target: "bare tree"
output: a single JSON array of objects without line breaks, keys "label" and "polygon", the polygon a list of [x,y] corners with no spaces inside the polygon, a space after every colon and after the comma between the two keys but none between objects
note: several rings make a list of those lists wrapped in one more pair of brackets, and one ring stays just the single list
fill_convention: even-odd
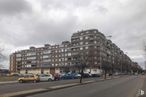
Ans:
[{"label": "bare tree", "polygon": [[[2,53],[2,51],[5,49],[0,48],[0,62],[1,62],[6,58]],[[0,64],[0,69],[4,67],[2,66],[4,65]]]}]

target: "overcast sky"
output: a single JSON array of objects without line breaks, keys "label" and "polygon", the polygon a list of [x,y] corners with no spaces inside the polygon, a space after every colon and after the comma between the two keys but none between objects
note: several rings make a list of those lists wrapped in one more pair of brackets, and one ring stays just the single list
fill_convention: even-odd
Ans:
[{"label": "overcast sky", "polygon": [[91,29],[93,28],[98,30],[103,33],[107,36],[112,35],[111,40],[116,44],[126,53],[130,56],[132,60],[139,62],[143,67],[144,57],[143,45],[146,41],[146,8],[145,3],[146,5],[146,0],[0,0],[0,46],[3,50],[3,55],[7,57],[0,60],[0,64],[3,64],[5,68],[9,68],[9,54],[19,49],[27,48],[30,46],[38,46],[48,43],[54,44],[58,44],[65,40],[70,40],[72,33],[82,30]]}]

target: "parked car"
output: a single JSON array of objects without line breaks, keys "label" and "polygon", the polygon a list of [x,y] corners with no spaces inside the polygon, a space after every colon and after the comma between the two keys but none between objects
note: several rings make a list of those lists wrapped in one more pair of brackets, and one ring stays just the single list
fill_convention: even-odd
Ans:
[{"label": "parked car", "polygon": [[56,80],[60,80],[60,77],[61,75],[57,73],[55,75],[54,73],[54,78],[55,82]]},{"label": "parked car", "polygon": [[111,76],[114,74],[110,73],[107,75]]},{"label": "parked car", "polygon": [[92,77],[100,77],[102,75],[100,74],[91,74]]},{"label": "parked car", "polygon": [[88,73],[83,73],[83,78],[88,78],[92,76]]},{"label": "parked car", "polygon": [[138,76],[138,75],[137,71],[136,73],[133,74],[137,76]]},{"label": "parked car", "polygon": [[64,73],[66,74],[62,74],[60,77],[60,79],[74,79],[74,78],[73,74],[69,73]]},{"label": "parked car", "polygon": [[10,76],[21,77],[23,76],[23,74],[17,73],[11,73]]},{"label": "parked car", "polygon": [[40,74],[38,75],[39,77],[39,81],[53,81],[54,79],[54,78],[52,74]]},{"label": "parked car", "polygon": [[145,73],[143,72],[140,74],[145,75]]},{"label": "parked car", "polygon": [[26,74],[24,75],[23,76],[23,77],[18,78],[18,82],[22,83],[25,82],[34,82],[35,83],[39,81],[39,77],[37,75],[31,74]]},{"label": "parked car", "polygon": [[115,71],[114,76],[116,76],[120,75],[120,73],[116,72]]},{"label": "parked car", "polygon": [[76,79],[77,79],[81,77],[81,74],[77,73],[72,73],[72,74],[75,80]]}]

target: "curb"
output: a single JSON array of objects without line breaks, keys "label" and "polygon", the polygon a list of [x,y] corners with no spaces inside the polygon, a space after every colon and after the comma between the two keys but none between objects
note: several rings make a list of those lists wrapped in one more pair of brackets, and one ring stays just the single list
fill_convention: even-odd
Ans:
[{"label": "curb", "polygon": [[0,82],[0,85],[5,84],[11,84],[19,82],[17,81],[6,81],[4,82]]},{"label": "curb", "polygon": [[46,92],[49,90],[47,89],[32,89],[34,90],[29,90],[23,91],[12,93],[8,93],[1,96],[0,97],[21,97],[33,94],[37,93],[41,93]]},{"label": "curb", "polygon": [[75,83],[62,85],[54,86],[47,88],[34,89],[30,90],[20,91],[21,92],[8,93],[1,96],[0,97],[23,97],[35,94],[46,92],[58,90],[71,87],[82,85],[93,83],[98,82],[109,80],[116,79],[120,77],[116,77],[114,78],[108,78],[105,80],[106,79],[94,80],[86,81],[82,83]]}]

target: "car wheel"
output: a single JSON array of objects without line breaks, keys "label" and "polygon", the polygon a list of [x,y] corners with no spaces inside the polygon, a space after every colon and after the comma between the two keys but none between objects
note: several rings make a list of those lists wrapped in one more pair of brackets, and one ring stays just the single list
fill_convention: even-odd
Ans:
[{"label": "car wheel", "polygon": [[36,83],[38,81],[35,80],[32,82]]},{"label": "car wheel", "polygon": [[19,80],[19,83],[23,83],[23,80]]},{"label": "car wheel", "polygon": [[53,80],[49,78],[48,81],[52,81]]}]

